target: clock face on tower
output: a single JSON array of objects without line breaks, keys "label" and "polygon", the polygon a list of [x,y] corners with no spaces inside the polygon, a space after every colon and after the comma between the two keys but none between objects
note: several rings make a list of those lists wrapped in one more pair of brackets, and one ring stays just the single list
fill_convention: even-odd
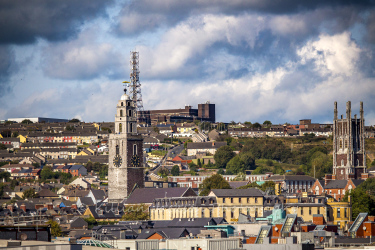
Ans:
[{"label": "clock face on tower", "polygon": [[122,160],[121,156],[117,155],[113,158],[113,162],[114,166],[119,167],[121,166],[122,162]]},{"label": "clock face on tower", "polygon": [[134,167],[139,167],[140,161],[139,157],[137,156],[139,155],[133,155],[131,158],[131,165]]}]

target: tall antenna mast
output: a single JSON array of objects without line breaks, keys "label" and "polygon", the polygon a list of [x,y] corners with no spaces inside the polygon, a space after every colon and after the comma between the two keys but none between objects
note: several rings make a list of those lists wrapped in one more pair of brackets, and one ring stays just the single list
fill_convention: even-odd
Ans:
[{"label": "tall antenna mast", "polygon": [[143,104],[141,90],[141,85],[139,79],[139,52],[135,51],[131,51],[130,54],[130,64],[131,68],[130,77],[131,82],[129,88],[130,93],[129,94],[136,108],[138,121],[142,121],[141,116],[141,112],[139,111],[143,111]]}]

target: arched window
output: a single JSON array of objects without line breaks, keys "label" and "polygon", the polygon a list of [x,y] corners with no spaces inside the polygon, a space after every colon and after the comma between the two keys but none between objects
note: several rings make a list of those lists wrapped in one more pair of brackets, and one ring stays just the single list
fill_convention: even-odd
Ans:
[{"label": "arched window", "polygon": [[135,143],[133,146],[133,155],[137,155],[137,146]]},{"label": "arched window", "polygon": [[123,115],[123,110],[120,110],[120,117],[124,116]]},{"label": "arched window", "polygon": [[132,133],[133,132],[133,128],[132,123],[129,123],[129,132]]},{"label": "arched window", "polygon": [[120,123],[119,126],[119,133],[122,133],[122,123]]},{"label": "arched window", "polygon": [[121,106],[123,106],[123,102],[121,102]]},{"label": "arched window", "polygon": [[342,158],[341,162],[341,166],[344,166],[344,160]]},{"label": "arched window", "polygon": [[128,106],[130,106],[130,102],[128,100],[127,105]]},{"label": "arched window", "polygon": [[132,117],[132,110],[128,110],[128,117]]}]

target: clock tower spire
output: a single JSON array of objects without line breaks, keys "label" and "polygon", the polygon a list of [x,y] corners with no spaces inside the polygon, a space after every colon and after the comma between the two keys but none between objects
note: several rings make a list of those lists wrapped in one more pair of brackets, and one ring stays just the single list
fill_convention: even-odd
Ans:
[{"label": "clock tower spire", "polygon": [[142,136],[137,133],[137,125],[136,108],[133,101],[126,93],[126,89],[124,89],[124,93],[118,102],[116,109],[114,134],[109,134],[109,158],[108,181],[108,198],[109,202],[122,202],[130,193],[134,186],[144,187],[143,151],[143,141]]}]

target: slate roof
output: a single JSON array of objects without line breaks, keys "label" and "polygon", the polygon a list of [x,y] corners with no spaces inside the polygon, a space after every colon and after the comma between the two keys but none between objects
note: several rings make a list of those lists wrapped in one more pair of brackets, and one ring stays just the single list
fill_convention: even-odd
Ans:
[{"label": "slate roof", "polygon": [[47,189],[42,189],[42,190],[38,192],[39,197],[54,197],[58,198],[59,196],[55,193]]},{"label": "slate roof", "polygon": [[[190,188],[188,187],[175,187],[173,188],[143,188],[135,189],[130,195],[126,201],[126,204],[152,203],[154,199],[158,198],[173,197],[194,196],[196,196],[195,192]],[[192,194],[194,193],[195,195]]]},{"label": "slate roof", "polygon": [[[95,219],[121,219],[121,218],[123,214],[124,205],[123,204],[113,203],[106,203],[108,204],[104,204],[96,206],[88,206],[88,208]],[[117,207],[119,211],[119,214],[115,214],[115,211]],[[103,211],[103,214],[98,213],[100,208],[101,211]]]},{"label": "slate roof", "polygon": [[172,220],[171,220],[167,227],[174,228],[182,228],[180,227],[188,228],[192,228],[203,227],[207,225],[216,225],[215,219],[214,221],[213,218],[194,218],[194,220],[189,218],[176,218]]},{"label": "slate roof", "polygon": [[239,187],[247,185],[249,182],[250,181],[230,181],[229,183],[231,188],[234,189],[239,188]]},{"label": "slate roof", "polygon": [[352,179],[353,184],[357,187],[362,183],[365,181],[363,180]]},{"label": "slate roof", "polygon": [[78,170],[83,167],[85,166],[82,165],[75,165],[71,166],[72,167],[68,170]]},{"label": "slate roof", "polygon": [[91,197],[80,197],[79,199],[81,203],[86,205],[87,206],[94,205],[94,203]]},{"label": "slate roof", "polygon": [[323,188],[328,189],[342,189],[346,187],[348,181],[346,180],[333,180],[331,181]]},{"label": "slate roof", "polygon": [[103,200],[105,197],[105,192],[102,190],[91,189],[91,191],[96,200]]},{"label": "slate roof", "polygon": [[79,217],[75,217],[70,224],[70,227],[73,228],[73,227],[76,228],[81,228],[86,227],[86,228],[88,227],[88,223],[83,219]]},{"label": "slate roof", "polygon": [[260,190],[256,188],[251,188],[247,189],[212,189],[211,191],[218,197],[263,197],[265,194]]}]

